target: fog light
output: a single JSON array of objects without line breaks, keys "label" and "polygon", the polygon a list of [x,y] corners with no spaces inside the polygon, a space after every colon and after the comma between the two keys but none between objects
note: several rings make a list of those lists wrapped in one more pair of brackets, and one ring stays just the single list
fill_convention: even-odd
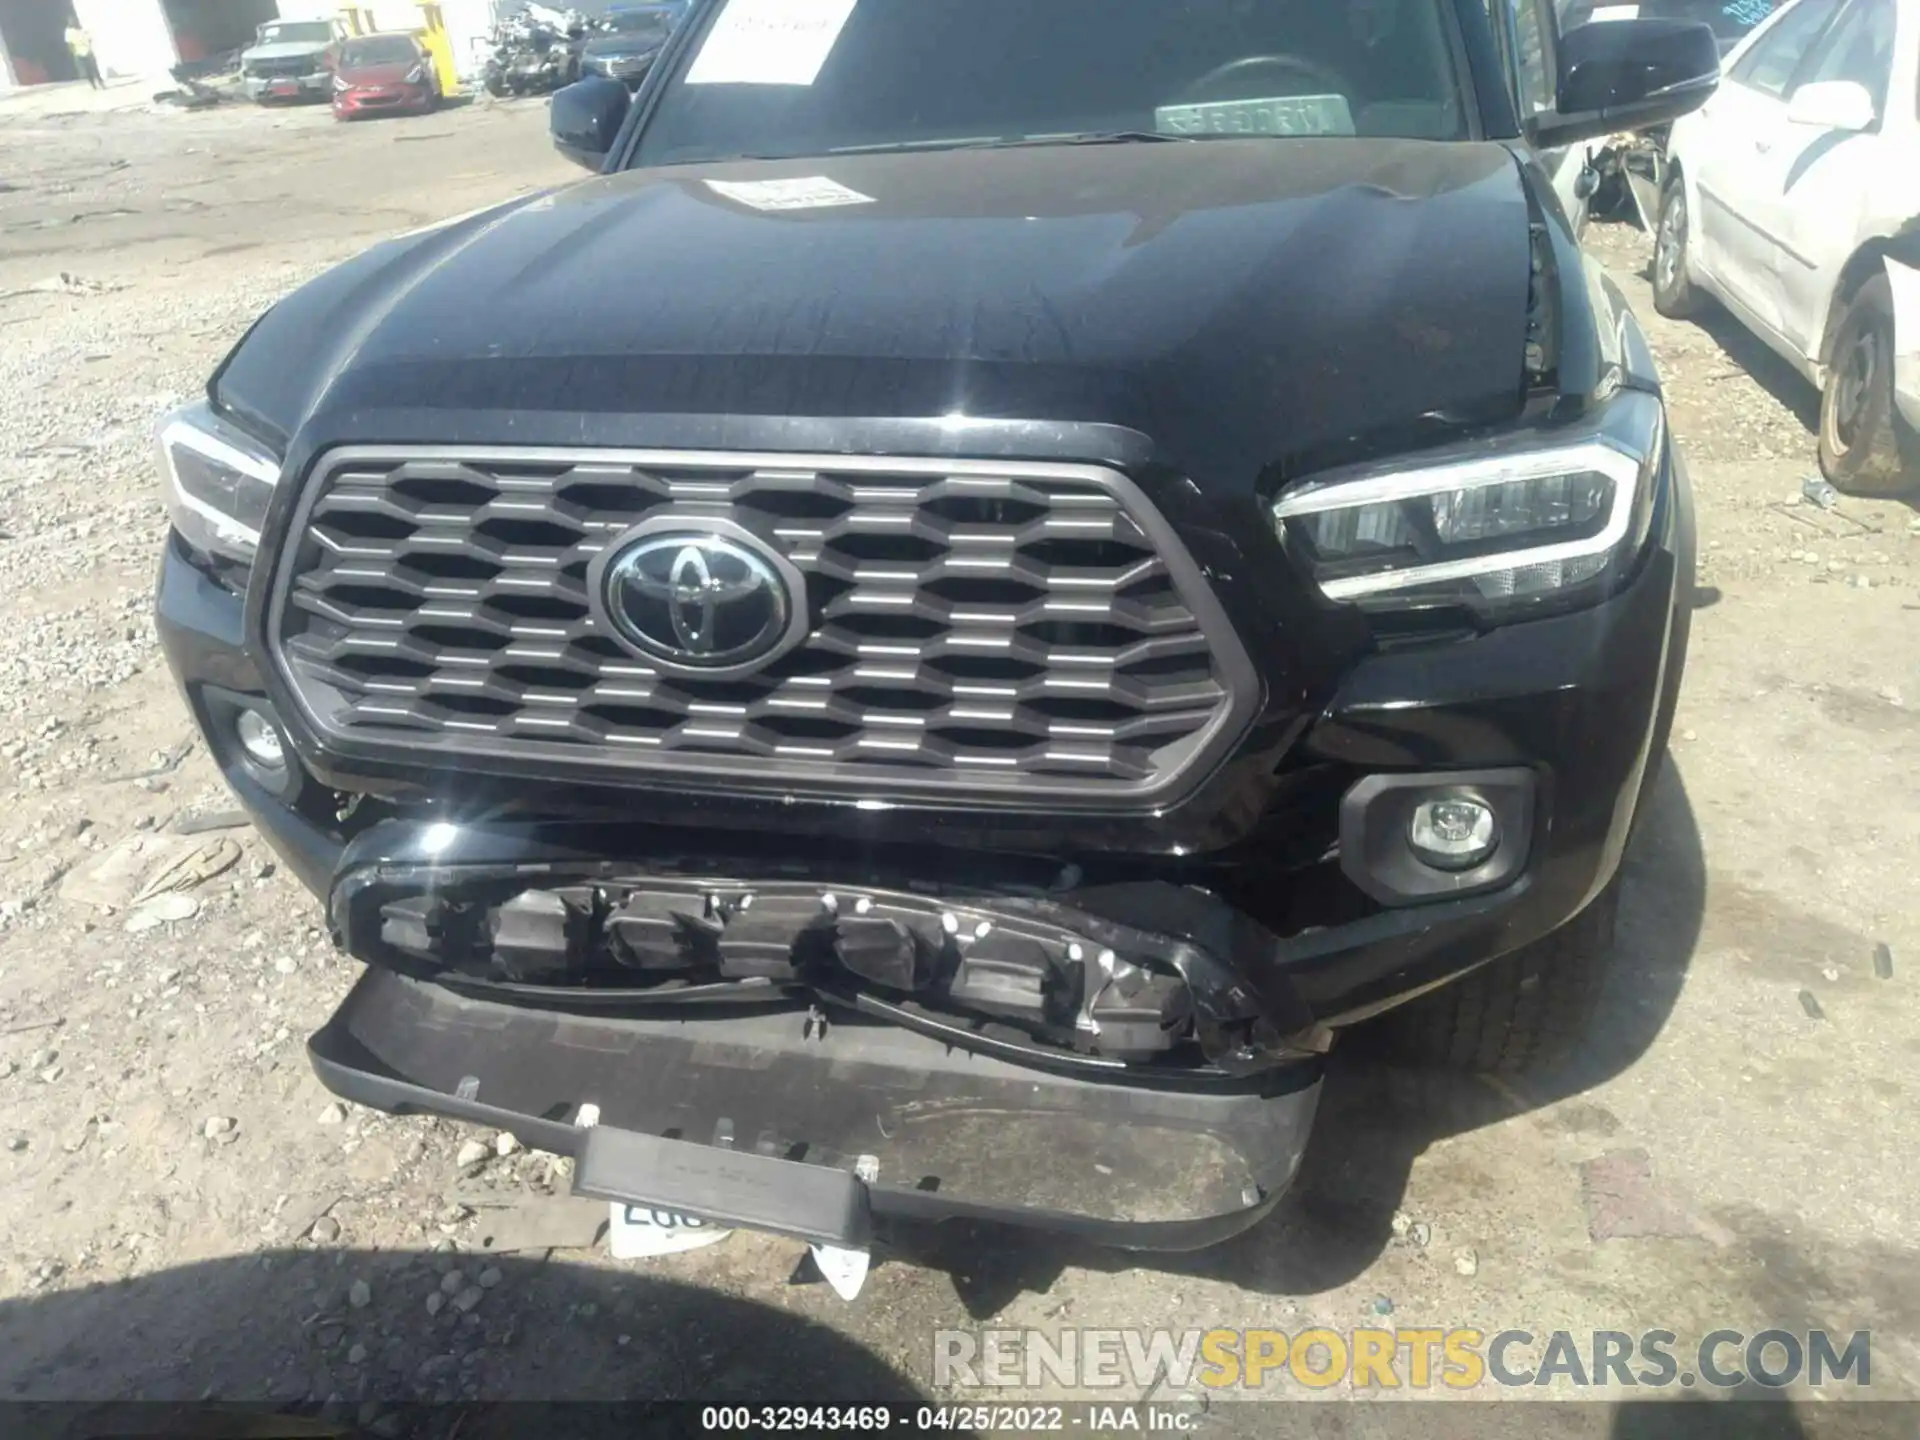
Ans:
[{"label": "fog light", "polygon": [[1485,862],[1499,846],[1500,838],[1496,816],[1490,807],[1474,799],[1457,798],[1422,802],[1413,810],[1408,829],[1409,844],[1423,862],[1449,872],[1469,870]]},{"label": "fog light", "polygon": [[281,735],[273,723],[255,709],[241,709],[234,720],[235,735],[246,756],[265,771],[276,772],[284,770],[286,762]]}]

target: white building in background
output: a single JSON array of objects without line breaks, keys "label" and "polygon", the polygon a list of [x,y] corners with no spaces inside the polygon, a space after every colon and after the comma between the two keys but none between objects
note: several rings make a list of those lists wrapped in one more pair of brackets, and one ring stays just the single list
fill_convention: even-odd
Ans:
[{"label": "white building in background", "polygon": [[151,78],[164,83],[168,70],[180,61],[164,0],[67,0],[92,38],[96,58],[103,75]]}]

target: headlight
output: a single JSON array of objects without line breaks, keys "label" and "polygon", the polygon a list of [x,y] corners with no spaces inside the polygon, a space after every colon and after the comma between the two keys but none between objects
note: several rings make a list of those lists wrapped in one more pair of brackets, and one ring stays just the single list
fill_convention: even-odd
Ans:
[{"label": "headlight", "polygon": [[414,84],[421,83],[426,77],[425,65],[416,65],[405,77],[406,83]]},{"label": "headlight", "polygon": [[1664,452],[1664,416],[1658,399],[1641,391],[1620,392],[1583,428],[1544,439],[1536,433],[1421,455],[1412,461],[1358,467],[1314,480],[1279,497],[1272,509],[1276,530],[1328,599],[1375,609],[1411,609],[1464,604],[1482,612],[1567,602],[1602,591],[1628,568],[1643,546],[1651,519],[1653,482]]},{"label": "headlight", "polygon": [[204,401],[171,413],[160,425],[159,444],[170,521],[191,548],[249,563],[258,549],[261,524],[279,476],[280,462],[258,442],[218,417]]},{"label": "headlight", "polygon": [[351,88],[350,83],[337,74],[333,77],[332,86],[335,92],[343,93],[347,91]]}]

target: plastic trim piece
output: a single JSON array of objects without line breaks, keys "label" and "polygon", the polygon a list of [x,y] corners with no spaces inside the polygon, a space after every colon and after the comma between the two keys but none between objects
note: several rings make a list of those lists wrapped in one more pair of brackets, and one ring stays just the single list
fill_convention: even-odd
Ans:
[{"label": "plastic trim piece", "polygon": [[[1533,771],[1519,767],[1509,769],[1370,776],[1353,786],[1342,800],[1340,812],[1340,860],[1343,871],[1356,885],[1384,904],[1401,906],[1482,893],[1507,885],[1523,872],[1532,850],[1536,803],[1536,783]],[[1481,864],[1462,871],[1445,871],[1420,861],[1408,844],[1408,822],[1416,806],[1428,800],[1473,799],[1492,808],[1500,828],[1499,846]]]}]

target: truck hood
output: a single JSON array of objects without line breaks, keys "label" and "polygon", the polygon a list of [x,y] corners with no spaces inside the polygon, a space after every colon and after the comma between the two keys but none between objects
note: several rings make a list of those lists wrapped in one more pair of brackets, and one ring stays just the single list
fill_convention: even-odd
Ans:
[{"label": "truck hood", "polygon": [[330,48],[329,42],[303,41],[292,41],[255,46],[242,51],[240,58],[242,64],[258,60],[308,57],[319,54]]},{"label": "truck hood", "polygon": [[661,417],[1008,418],[1128,427],[1188,474],[1261,466],[1411,427],[1499,419],[1521,404],[1529,282],[1529,216],[1517,159],[1500,145],[1342,139],[1260,140],[887,153],[630,171],[517,201],[379,246],[287,297],[261,320],[215,379],[215,403],[302,452],[349,440],[625,444],[669,443]]}]

